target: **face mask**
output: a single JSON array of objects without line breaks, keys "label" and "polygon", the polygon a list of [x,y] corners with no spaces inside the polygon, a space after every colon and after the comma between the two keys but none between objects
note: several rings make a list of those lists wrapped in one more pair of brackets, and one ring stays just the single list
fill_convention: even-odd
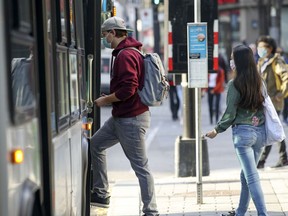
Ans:
[{"label": "face mask", "polygon": [[104,47],[112,49],[111,48],[111,44],[112,42],[109,43],[107,40],[107,35],[108,36],[110,32],[106,35],[106,37],[102,38],[102,42],[104,46]]},{"label": "face mask", "polygon": [[231,59],[230,62],[230,68],[234,71],[236,68],[235,63],[233,59]]},{"label": "face mask", "polygon": [[262,48],[257,48],[257,52],[260,58],[262,58],[266,56],[267,52],[267,51],[264,47]]}]

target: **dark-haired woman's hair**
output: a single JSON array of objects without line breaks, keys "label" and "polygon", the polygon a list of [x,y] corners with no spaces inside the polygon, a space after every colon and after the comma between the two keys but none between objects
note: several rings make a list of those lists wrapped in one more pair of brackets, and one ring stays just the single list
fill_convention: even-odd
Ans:
[{"label": "dark-haired woman's hair", "polygon": [[276,53],[277,48],[277,44],[275,40],[270,36],[266,36],[266,35],[264,36],[260,36],[257,41],[257,45],[261,42],[263,42],[267,44],[268,44],[269,47],[273,49],[272,50],[271,53],[274,54]]},{"label": "dark-haired woman's hair", "polygon": [[264,107],[262,104],[264,100],[262,93],[262,79],[256,68],[256,64],[254,59],[252,49],[247,46],[243,45],[239,45],[233,48],[233,56],[236,68],[236,76],[234,80],[234,85],[240,94],[240,100],[238,106],[245,109],[256,110]]}]

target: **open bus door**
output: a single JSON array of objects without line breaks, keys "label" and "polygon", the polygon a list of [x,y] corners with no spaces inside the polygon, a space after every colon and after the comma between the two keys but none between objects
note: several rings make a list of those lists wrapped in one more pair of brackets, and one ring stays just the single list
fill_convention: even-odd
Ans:
[{"label": "open bus door", "polygon": [[[104,21],[115,14],[114,1],[112,0],[105,0],[99,1],[91,0],[87,0],[85,9],[86,13],[85,22],[85,45],[86,49],[87,75],[87,95],[87,107],[88,115],[87,122],[93,125],[89,135],[92,136],[100,127],[101,122],[100,111],[99,107],[94,106],[94,100],[100,96],[101,76],[101,26]],[[89,154],[88,164],[89,164],[88,170],[91,172],[87,172],[87,179],[90,179],[90,183],[88,182],[86,187],[87,201],[86,208],[90,208],[90,194],[92,186],[92,179],[93,179],[91,167],[91,158]],[[89,152],[90,154],[90,146],[89,148]]]}]

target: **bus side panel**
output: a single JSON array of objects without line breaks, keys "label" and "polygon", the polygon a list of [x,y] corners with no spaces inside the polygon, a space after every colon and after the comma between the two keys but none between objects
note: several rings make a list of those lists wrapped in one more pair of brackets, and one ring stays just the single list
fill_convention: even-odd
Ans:
[{"label": "bus side panel", "polygon": [[6,39],[5,34],[5,30],[4,26],[6,22],[4,22],[5,12],[3,1],[1,1],[0,8],[0,21],[1,19],[0,26],[0,72],[1,70],[0,77],[0,101],[1,99],[0,108],[0,114],[1,118],[0,125],[0,149],[1,147],[0,154],[0,186],[1,184],[0,191],[0,215],[8,215],[8,209],[7,207],[9,202],[7,198],[8,196],[8,173],[7,166],[9,162],[7,156],[7,151],[6,130],[8,123],[9,114],[9,110],[7,100],[8,102],[7,83],[7,77],[5,71],[7,71],[6,62],[5,47]]},{"label": "bus side panel", "polygon": [[9,209],[13,212],[9,212],[9,215],[15,215],[19,214],[20,204],[23,195],[23,190],[22,186],[24,181],[28,179],[40,185],[40,158],[38,140],[39,140],[38,133],[39,130],[38,125],[38,119],[31,120],[32,121],[16,127],[12,127],[7,130],[7,138],[8,150],[12,151],[13,149],[18,148],[23,150],[24,154],[24,160],[23,164],[19,165],[14,165],[10,164],[8,167],[9,185]]},{"label": "bus side panel", "polygon": [[70,132],[66,131],[56,138],[53,139],[54,153],[54,176],[55,188],[53,189],[54,193],[55,205],[55,215],[59,216],[70,215],[71,203],[71,177],[70,150],[69,137],[69,133]]},{"label": "bus side panel", "polygon": [[82,190],[84,190],[83,186],[82,173],[83,173],[82,168],[82,154],[79,154],[82,152],[81,148],[81,128],[82,124],[83,123],[79,122],[71,128],[69,130],[71,134],[71,140],[70,144],[71,152],[71,160],[72,184],[72,215],[81,215],[82,198]]},{"label": "bus side panel", "polygon": [[55,215],[81,215],[83,192],[82,168],[81,131],[81,127],[82,123],[78,122],[62,134],[59,136],[53,139],[55,161],[54,165],[55,181],[54,195],[55,201]]}]

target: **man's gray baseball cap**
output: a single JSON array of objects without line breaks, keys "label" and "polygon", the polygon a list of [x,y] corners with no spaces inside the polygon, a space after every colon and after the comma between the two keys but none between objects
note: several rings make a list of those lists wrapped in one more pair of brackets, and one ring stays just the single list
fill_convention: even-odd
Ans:
[{"label": "man's gray baseball cap", "polygon": [[118,17],[111,17],[104,21],[104,22],[101,27],[102,32],[104,31],[108,31],[113,29],[124,30],[128,31],[129,32],[133,32],[133,30],[131,29],[126,28],[126,26],[125,22],[122,18]]}]

